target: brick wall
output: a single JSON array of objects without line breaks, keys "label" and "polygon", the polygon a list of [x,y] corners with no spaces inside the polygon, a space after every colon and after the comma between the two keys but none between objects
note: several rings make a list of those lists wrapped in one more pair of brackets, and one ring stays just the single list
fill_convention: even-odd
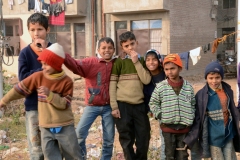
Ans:
[{"label": "brick wall", "polygon": [[[217,29],[217,24],[215,20],[210,18],[210,13],[212,9],[212,2],[208,0],[201,1],[197,0],[194,0],[183,3],[183,2],[176,0],[168,1],[169,14],[170,22],[170,53],[179,53],[191,50],[208,43],[213,41],[215,32]],[[205,66],[211,61],[216,59],[216,55],[209,52],[207,54],[203,54],[201,51],[201,58],[199,62],[194,67],[192,64],[191,57],[189,60],[189,71],[183,70],[182,75],[185,76],[189,76],[200,75],[204,73]]]}]

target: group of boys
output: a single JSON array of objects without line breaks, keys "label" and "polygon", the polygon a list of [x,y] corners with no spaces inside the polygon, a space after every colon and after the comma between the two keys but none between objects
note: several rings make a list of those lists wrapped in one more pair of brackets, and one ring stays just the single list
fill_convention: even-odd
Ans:
[{"label": "group of boys", "polygon": [[[20,82],[0,100],[0,109],[13,100],[26,97],[25,105],[26,113],[26,126],[31,160],[39,159],[52,160],[60,160],[64,156],[66,160],[77,159],[87,159],[87,154],[85,142],[92,124],[98,116],[102,117],[103,142],[101,160],[110,160],[112,155],[115,131],[115,124],[119,133],[119,139],[126,160],[146,160],[148,151],[150,136],[150,125],[144,100],[143,86],[150,83],[152,76],[145,66],[144,59],[136,51],[137,41],[133,33],[129,31],[122,33],[119,37],[121,47],[126,54],[125,58],[114,58],[115,49],[113,39],[105,37],[98,41],[98,56],[80,60],[76,60],[69,55],[64,53],[62,46],[57,43],[51,44],[46,39],[49,30],[47,18],[39,13],[35,13],[28,18],[28,29],[33,42],[21,51],[19,58],[19,76]],[[199,142],[206,153],[203,158],[213,157],[233,158],[235,154],[227,149],[240,151],[240,133],[238,124],[239,114],[233,100],[233,93],[229,85],[222,81],[223,77],[223,68],[216,62],[212,62],[206,67],[205,76],[207,83],[195,96],[193,88],[190,83],[182,78],[179,74],[182,69],[182,63],[180,57],[176,54],[169,54],[164,58],[163,65],[167,79],[157,84],[150,99],[149,106],[156,118],[160,120],[160,126],[164,138],[166,159],[188,159],[187,148],[191,148]],[[85,78],[86,87],[85,96],[86,107],[75,130],[73,115],[71,111],[71,100],[73,93],[73,82],[62,69],[62,63],[73,72]],[[38,120],[40,130],[38,130]]]}]

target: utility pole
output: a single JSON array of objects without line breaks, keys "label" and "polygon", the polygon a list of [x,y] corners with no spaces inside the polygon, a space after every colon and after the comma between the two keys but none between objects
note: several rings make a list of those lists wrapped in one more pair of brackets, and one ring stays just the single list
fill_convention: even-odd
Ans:
[{"label": "utility pole", "polygon": [[[239,66],[238,68],[240,61],[240,9],[239,11],[240,7],[240,3],[239,0],[237,2],[238,7],[237,5],[237,14],[238,12],[237,17],[237,80],[240,79],[239,75],[240,76],[238,73],[239,73]],[[239,100],[239,93],[240,95],[239,91],[238,84],[237,85],[237,100]],[[239,83],[240,83],[239,81],[236,83]]]},{"label": "utility pole", "polygon": [[1,15],[0,19],[1,17],[0,24],[0,33],[1,31],[0,40],[1,45],[0,48],[0,99],[2,99],[3,95],[3,70],[2,66],[4,51],[4,31],[3,24],[4,26],[3,22],[2,7],[2,0],[0,0],[0,17]]}]

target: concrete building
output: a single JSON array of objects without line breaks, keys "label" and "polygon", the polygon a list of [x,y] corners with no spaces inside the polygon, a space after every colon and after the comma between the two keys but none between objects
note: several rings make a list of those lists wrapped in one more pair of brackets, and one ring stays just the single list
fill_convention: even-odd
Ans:
[{"label": "concrete building", "polygon": [[[107,35],[114,38],[117,45],[117,54],[121,55],[121,49],[118,43],[118,36],[123,32],[129,30],[134,32],[139,42],[138,52],[142,55],[150,48],[154,48],[158,50],[163,54],[174,53],[180,53],[191,50],[209,43],[213,41],[216,38],[217,24],[216,20],[210,16],[210,14],[214,7],[213,1],[205,0],[201,1],[195,0],[183,2],[176,0],[166,1],[168,0],[134,0],[130,1],[126,0],[104,0],[104,13],[108,15],[108,21],[106,22],[107,30]],[[205,54],[201,54],[201,59],[194,67],[190,57],[189,60],[189,70],[184,69],[183,74],[185,76],[189,76],[203,74],[206,64],[216,59],[216,55],[209,52]]]},{"label": "concrete building", "polygon": [[[76,0],[71,4],[66,4],[65,26],[51,26],[51,32],[49,38],[51,42],[58,42],[63,45],[66,52],[71,53],[73,57],[80,58],[95,55],[96,45],[97,40],[104,36],[109,36],[116,42],[116,55],[122,55],[122,51],[118,39],[119,34],[125,31],[132,31],[136,36],[139,43],[138,51],[142,56],[148,49],[153,48],[159,50],[161,54],[167,55],[169,53],[179,53],[191,50],[211,42],[216,38],[217,26],[217,22],[210,14],[214,8],[213,0],[207,0],[201,1],[195,0],[184,2],[185,3],[175,0],[168,1],[166,0],[134,0],[130,1],[124,0]],[[10,36],[10,46],[13,46],[15,60],[14,65],[17,61],[17,55],[21,49],[31,42],[31,38],[28,34],[26,23],[27,18],[33,13],[33,10],[28,11],[28,3],[19,4],[14,4],[10,10],[7,0],[3,0],[3,16],[6,28],[6,32],[11,34],[5,36]],[[189,70],[183,70],[183,76],[189,76],[202,74],[207,63],[217,58],[216,55],[209,52],[205,54],[201,54],[201,59],[194,67],[189,57]],[[22,23],[22,34],[16,32]],[[18,70],[15,66],[14,69]]]}]

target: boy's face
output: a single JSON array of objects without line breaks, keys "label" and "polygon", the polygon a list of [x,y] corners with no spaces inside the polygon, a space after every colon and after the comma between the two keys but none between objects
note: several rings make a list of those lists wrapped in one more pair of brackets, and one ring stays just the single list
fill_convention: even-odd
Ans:
[{"label": "boy's face", "polygon": [[54,74],[59,72],[45,62],[43,61],[41,61],[43,72],[45,74],[49,75]]},{"label": "boy's face", "polygon": [[136,51],[136,46],[137,48],[138,42],[135,40],[126,40],[128,41],[124,42],[121,44],[123,51],[129,55],[130,55],[130,51]]},{"label": "boy's face", "polygon": [[153,55],[149,55],[146,57],[145,64],[146,62],[146,66],[150,72],[154,71],[159,70],[159,60]]},{"label": "boy's face", "polygon": [[115,51],[115,49],[111,43],[101,42],[99,48],[98,47],[98,52],[101,56],[101,57],[107,61],[110,61],[111,60],[113,55]]},{"label": "boy's face", "polygon": [[179,73],[181,72],[182,68],[175,64],[171,62],[169,62],[165,64],[164,67],[164,71],[167,77],[171,80],[177,80],[179,77]]},{"label": "boy's face", "polygon": [[206,78],[207,82],[209,86],[210,87],[214,89],[216,89],[220,86],[222,79],[220,74],[218,73],[209,73]]},{"label": "boy's face", "polygon": [[41,39],[46,40],[47,33],[50,31],[50,28],[49,28],[46,30],[43,26],[38,23],[32,24],[34,23],[30,23],[29,26],[29,30],[28,30],[31,37],[33,41],[36,39]]}]

